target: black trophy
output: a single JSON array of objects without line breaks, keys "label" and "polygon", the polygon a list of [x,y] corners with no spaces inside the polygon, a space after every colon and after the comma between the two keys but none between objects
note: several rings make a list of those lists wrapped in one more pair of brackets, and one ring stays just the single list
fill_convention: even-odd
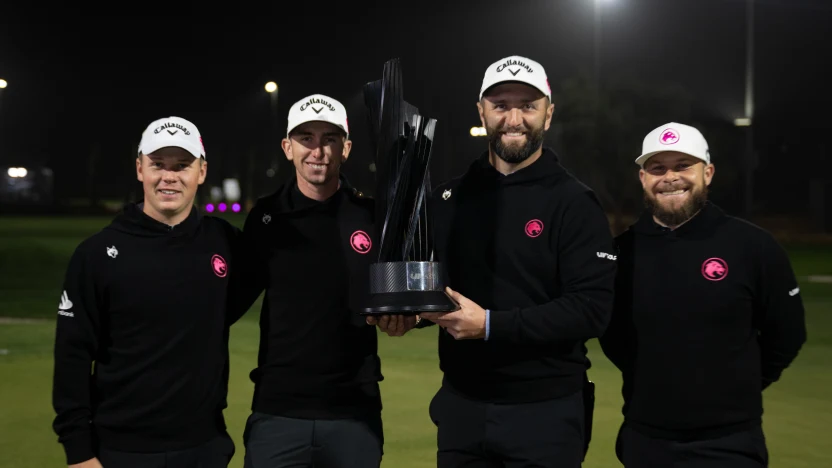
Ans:
[{"label": "black trophy", "polygon": [[440,263],[433,261],[433,240],[426,198],[431,191],[429,165],[436,121],[419,115],[417,108],[404,101],[400,60],[396,58],[385,63],[382,80],[371,82],[364,86],[364,98],[368,113],[371,142],[374,150],[376,173],[376,238],[380,239],[377,261],[370,266],[370,295],[368,305],[362,310],[364,315],[398,314],[411,315],[423,312],[450,312],[458,309],[459,305],[445,293],[445,275]]}]

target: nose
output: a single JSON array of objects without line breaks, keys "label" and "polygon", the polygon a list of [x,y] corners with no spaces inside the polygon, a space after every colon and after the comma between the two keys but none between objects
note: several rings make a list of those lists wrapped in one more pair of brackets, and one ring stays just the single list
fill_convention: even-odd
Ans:
[{"label": "nose", "polygon": [[523,122],[521,111],[520,109],[515,108],[510,110],[506,118],[506,125],[510,127],[515,127],[520,126]]},{"label": "nose", "polygon": [[175,183],[177,179],[176,175],[176,171],[168,170],[166,170],[162,172],[162,180],[166,183]]}]

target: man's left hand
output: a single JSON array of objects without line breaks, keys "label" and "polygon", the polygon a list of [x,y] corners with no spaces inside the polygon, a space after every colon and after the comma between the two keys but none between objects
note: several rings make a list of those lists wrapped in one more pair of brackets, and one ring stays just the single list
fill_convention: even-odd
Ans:
[{"label": "man's left hand", "polygon": [[423,319],[427,319],[446,329],[455,339],[481,339],[485,338],[486,319],[486,313],[484,309],[474,302],[455,291],[450,288],[446,288],[446,293],[460,305],[460,309],[454,312],[439,313],[433,312],[427,312],[419,314]]}]

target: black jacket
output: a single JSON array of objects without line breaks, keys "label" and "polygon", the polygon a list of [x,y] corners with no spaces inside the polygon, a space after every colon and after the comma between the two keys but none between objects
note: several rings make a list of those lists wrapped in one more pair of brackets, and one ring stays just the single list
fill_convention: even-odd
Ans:
[{"label": "black jacket", "polygon": [[786,254],[770,234],[747,222],[727,215],[710,202],[691,220],[674,230],[660,227],[647,212],[631,228],[616,239],[619,265],[614,313],[609,327],[601,341],[604,352],[623,373],[626,422],[636,429],[657,437],[681,440],[712,438],[759,425],[762,413],[762,390],[776,380],[796,356],[806,338],[803,307],[797,283]]},{"label": "black jacket", "polygon": [[246,251],[245,288],[238,311],[245,311],[262,290],[266,290],[260,317],[260,347],[257,368],[250,373],[255,386],[252,409],[258,412],[289,417],[319,419],[356,417],[380,411],[380,397],[378,383],[382,378],[377,350],[376,328],[368,325],[358,311],[368,295],[369,267],[376,250],[373,226],[374,202],[351,187],[342,178],[342,187],[329,199],[321,203],[304,197],[293,179],[274,194],[259,200],[249,215],[244,228]]},{"label": "black jacket", "polygon": [[577,392],[582,388],[589,363],[584,342],[600,335],[607,325],[612,308],[615,268],[612,239],[607,219],[593,192],[578,181],[560,165],[555,154],[545,149],[539,159],[527,167],[508,176],[502,175],[489,164],[487,152],[472,164],[466,174],[436,188],[431,199],[437,257],[447,271],[450,287],[490,311],[490,335],[488,340],[456,340],[444,330],[440,331],[439,343],[440,361],[447,385],[470,398],[500,402],[525,402],[559,397]]},{"label": "black jacket", "polygon": [[238,231],[222,219],[200,216],[195,208],[184,222],[172,228],[145,215],[137,205],[130,205],[108,226],[79,245],[70,261],[58,310],[55,349],[53,401],[57,414],[53,427],[65,449],[68,465],[94,457],[96,444],[115,450],[135,452],[156,452],[182,449],[198,445],[226,430],[222,414],[226,399],[228,364],[226,301],[229,274],[235,269],[232,246]]}]

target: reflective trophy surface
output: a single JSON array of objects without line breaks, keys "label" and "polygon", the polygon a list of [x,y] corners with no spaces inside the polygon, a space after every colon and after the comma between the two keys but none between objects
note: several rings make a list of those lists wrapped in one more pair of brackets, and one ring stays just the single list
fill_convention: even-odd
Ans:
[{"label": "reflective trophy surface", "polygon": [[411,315],[423,312],[447,312],[458,310],[458,304],[445,293],[446,276],[441,264],[434,261],[432,226],[428,211],[427,200],[431,190],[429,166],[437,120],[418,115],[418,109],[403,99],[402,71],[400,59],[394,58],[385,63],[382,79],[364,85],[364,98],[368,113],[370,133],[376,171],[376,237],[381,240],[377,260],[369,267],[370,291],[369,301],[362,311],[363,315],[381,315],[386,314]]}]

